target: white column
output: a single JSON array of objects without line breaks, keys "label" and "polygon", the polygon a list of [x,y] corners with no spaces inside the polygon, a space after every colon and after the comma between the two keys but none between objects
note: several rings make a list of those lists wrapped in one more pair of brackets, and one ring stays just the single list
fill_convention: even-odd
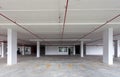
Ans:
[{"label": "white column", "polygon": [[84,51],[83,47],[84,43],[85,42],[81,41],[80,49],[81,55],[81,57],[85,57],[84,56],[83,50]]},{"label": "white column", "polygon": [[74,47],[74,53],[73,53],[75,56],[75,44]]},{"label": "white column", "polygon": [[2,51],[1,42],[0,45],[0,55],[2,55]]},{"label": "white column", "polygon": [[40,56],[40,43],[41,42],[37,41],[37,56],[35,57],[39,58]]},{"label": "white column", "polygon": [[4,42],[1,43],[2,47],[1,50],[2,48],[1,54],[2,59],[5,55],[5,50],[4,46],[5,48],[4,43]]},{"label": "white column", "polygon": [[23,45],[21,51],[22,49],[22,55],[25,55],[25,47]]},{"label": "white column", "polygon": [[103,51],[103,62],[109,65],[112,65],[113,63],[113,54],[114,50],[113,45],[113,28],[108,28],[108,29],[104,31],[103,38],[103,46],[104,44]]},{"label": "white column", "polygon": [[119,44],[119,40],[115,40],[114,43],[115,47],[114,45],[115,51],[114,53],[116,54],[114,54],[116,58],[117,57],[120,57],[120,49]]},{"label": "white column", "polygon": [[8,47],[7,52],[8,50],[7,55],[7,64],[10,65],[17,64],[17,32],[12,30],[13,29],[8,29],[8,34],[7,41]]}]

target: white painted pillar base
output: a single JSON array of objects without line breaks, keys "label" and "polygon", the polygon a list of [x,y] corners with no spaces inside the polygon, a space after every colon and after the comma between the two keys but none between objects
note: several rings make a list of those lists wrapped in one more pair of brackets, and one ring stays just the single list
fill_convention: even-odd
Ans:
[{"label": "white painted pillar base", "polygon": [[2,47],[1,57],[4,58],[5,54],[5,47],[4,49],[5,45],[4,47],[4,42],[1,43]]},{"label": "white painted pillar base", "polygon": [[84,43],[85,42],[81,41],[80,49],[81,55],[81,57],[85,57],[84,56],[83,50],[84,51],[83,47]]},{"label": "white painted pillar base", "polygon": [[113,63],[113,54],[114,50],[113,45],[113,28],[108,28],[108,29],[104,31],[103,39],[103,43],[104,47],[103,48],[103,62],[109,65],[112,65]]},{"label": "white painted pillar base", "polygon": [[37,52],[36,57],[39,58],[40,56],[40,43],[41,42],[37,41]]},{"label": "white painted pillar base", "polygon": [[17,32],[13,31],[12,29],[8,29],[8,34],[7,41],[8,47],[7,52],[8,50],[7,55],[7,64],[10,65],[17,64]]},{"label": "white painted pillar base", "polygon": [[115,55],[114,53],[115,57],[120,57],[120,49],[119,44],[119,40],[115,40],[114,42],[115,44],[114,43],[115,47],[114,45],[115,51]]}]

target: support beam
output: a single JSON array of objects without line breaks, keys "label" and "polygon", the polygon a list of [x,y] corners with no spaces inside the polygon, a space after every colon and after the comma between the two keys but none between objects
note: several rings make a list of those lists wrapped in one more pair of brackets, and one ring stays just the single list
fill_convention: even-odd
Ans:
[{"label": "support beam", "polygon": [[8,44],[8,48],[7,52],[8,50],[7,57],[7,64],[10,65],[17,64],[17,32],[12,30],[13,29],[8,29],[8,39],[7,37]]},{"label": "support beam", "polygon": [[81,57],[84,57],[84,52],[82,51],[84,51],[83,47],[84,43],[85,42],[81,41],[80,49],[81,55]]},{"label": "support beam", "polygon": [[41,42],[37,41],[37,52],[36,57],[39,58],[40,56],[40,43]]},{"label": "support beam", "polygon": [[113,45],[113,28],[109,28],[105,30],[103,36],[103,46],[104,44],[103,51],[103,62],[109,65],[112,65],[113,63],[113,50],[114,52]]},{"label": "support beam", "polygon": [[4,49],[5,45],[4,47],[4,42],[1,43],[2,47],[1,57],[4,58],[5,54],[5,47]]},{"label": "support beam", "polygon": [[114,53],[115,57],[120,57],[120,49],[119,44],[119,40],[115,40],[114,43],[114,49],[115,53],[114,51],[115,55]]}]

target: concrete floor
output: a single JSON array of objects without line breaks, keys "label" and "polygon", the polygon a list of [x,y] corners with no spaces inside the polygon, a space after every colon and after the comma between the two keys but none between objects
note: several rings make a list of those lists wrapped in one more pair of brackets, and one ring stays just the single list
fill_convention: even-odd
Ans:
[{"label": "concrete floor", "polygon": [[107,65],[102,63],[102,56],[87,56],[83,58],[81,58],[78,56],[43,56],[39,58],[37,58],[34,56],[19,56],[18,59],[18,64],[11,66],[7,66],[6,63],[6,58],[0,58],[0,77],[120,77],[120,58],[115,58],[114,61],[114,65],[110,66]]}]

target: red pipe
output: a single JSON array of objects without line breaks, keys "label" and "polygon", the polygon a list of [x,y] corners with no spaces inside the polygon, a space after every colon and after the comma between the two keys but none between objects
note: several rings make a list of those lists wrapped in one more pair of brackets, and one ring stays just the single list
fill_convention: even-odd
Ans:
[{"label": "red pipe", "polygon": [[0,14],[0,15],[10,21],[15,24],[21,28],[25,30],[34,36],[39,39],[42,39],[44,42],[44,39],[39,37],[39,36],[35,34],[26,28],[19,24],[15,21],[14,21],[8,17],[1,13]]},{"label": "red pipe", "polygon": [[65,10],[64,19],[62,31],[62,37],[61,38],[63,39],[64,32],[66,20],[68,7],[69,0],[66,0],[66,5]]},{"label": "red pipe", "polygon": [[96,28],[90,32],[81,37],[80,39],[82,39],[91,34],[99,29],[112,21],[120,16],[120,14],[118,14],[118,15],[105,22],[105,23]]}]

